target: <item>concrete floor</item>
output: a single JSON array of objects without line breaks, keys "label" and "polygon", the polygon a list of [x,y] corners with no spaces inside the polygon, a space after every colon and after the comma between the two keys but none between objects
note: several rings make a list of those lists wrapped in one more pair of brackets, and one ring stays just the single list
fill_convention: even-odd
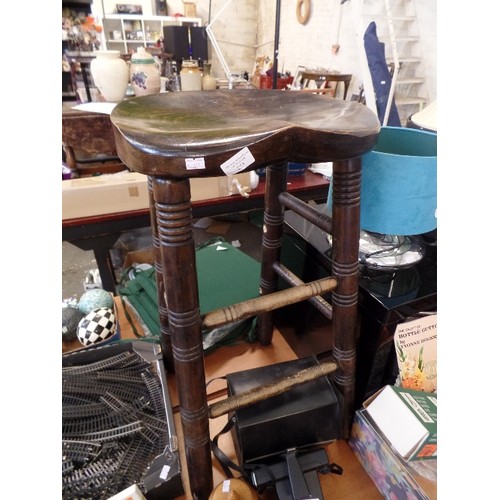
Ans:
[{"label": "concrete floor", "polygon": [[97,267],[93,252],[91,251],[84,251],[67,242],[62,242],[62,300],[74,297],[78,299],[85,291],[84,287],[84,283],[86,275],[89,270]]}]

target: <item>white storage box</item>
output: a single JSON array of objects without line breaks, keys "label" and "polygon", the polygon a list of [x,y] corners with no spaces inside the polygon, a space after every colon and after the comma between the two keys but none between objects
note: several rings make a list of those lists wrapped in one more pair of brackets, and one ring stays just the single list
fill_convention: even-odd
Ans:
[{"label": "white storage box", "polygon": [[[62,220],[144,209],[149,207],[147,176],[136,172],[125,171],[117,173],[62,181]],[[190,179],[191,187],[191,201],[217,198],[230,195],[241,196],[237,188],[232,182],[235,178],[242,187],[250,191],[251,182],[251,176],[250,172],[229,176]]]}]

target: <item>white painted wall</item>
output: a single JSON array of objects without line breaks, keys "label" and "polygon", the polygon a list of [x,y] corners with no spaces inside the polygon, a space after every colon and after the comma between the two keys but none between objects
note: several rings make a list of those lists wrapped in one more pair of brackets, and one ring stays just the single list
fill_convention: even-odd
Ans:
[{"label": "white painted wall", "polygon": [[[289,72],[294,75],[298,66],[319,67],[354,74],[349,93],[357,92],[362,82],[360,67],[358,46],[354,35],[355,27],[352,4],[350,0],[341,5],[341,0],[311,0],[311,15],[307,24],[301,25],[296,18],[296,0],[281,0],[280,30],[278,60],[278,71]],[[232,0],[214,25],[213,29],[225,58],[232,72],[241,73],[245,70],[252,74],[256,57],[265,55],[273,60],[276,4],[276,0]],[[418,27],[420,39],[420,55],[423,60],[427,85],[427,96],[430,102],[437,98],[437,0],[413,0],[418,20]],[[197,0],[197,10],[205,22],[208,18],[209,0]],[[212,19],[226,4],[228,0],[212,0]],[[224,77],[216,60],[216,55],[212,54],[214,74],[219,77]],[[339,44],[340,48],[336,54],[331,50],[333,44]],[[175,6],[179,0],[172,0],[169,5]],[[251,10],[256,8],[256,15],[252,15]]]},{"label": "white painted wall", "polygon": [[430,102],[437,99],[437,0],[415,0],[415,5],[417,16],[420,35],[421,46],[426,75],[428,93]]},{"label": "white painted wall", "polygon": [[[351,0],[340,5],[340,0],[311,0],[311,15],[307,24],[302,25],[297,21],[295,13],[296,0],[281,0],[280,42],[278,70],[290,71],[293,76],[298,65],[328,69],[354,74],[350,89],[356,93],[361,82],[359,59],[359,53],[355,36],[355,24]],[[429,101],[435,100],[437,96],[436,58],[437,30],[436,25],[437,13],[436,0],[414,0],[418,21],[422,55],[426,72]],[[264,38],[271,34],[268,30],[275,28],[265,23],[259,23],[259,37]],[[272,57],[272,47],[259,49],[257,55],[265,53]],[[260,3],[260,20],[264,14],[263,6],[272,0]],[[340,48],[335,55],[332,51],[333,44],[339,44]]]},{"label": "white painted wall", "polygon": [[[256,51],[258,23],[258,6],[259,0],[211,0],[211,27],[230,72],[236,74],[242,74],[246,71],[251,72]],[[211,49],[211,45],[209,42],[209,53],[211,58],[214,77],[224,78],[225,74],[215,52]],[[197,12],[204,5],[203,12],[207,14],[203,19],[204,23],[208,22],[209,1],[197,1]]]},{"label": "white painted wall", "polygon": [[[301,25],[296,18],[296,0],[281,0],[280,38],[278,57],[278,70],[294,75],[298,66],[316,67],[354,74],[349,93],[357,92],[362,81],[357,43],[354,34],[354,23],[351,0],[341,5],[341,0],[311,0],[311,15],[307,24]],[[195,0],[198,15],[205,25],[209,19],[209,9],[212,22],[217,17],[212,29],[231,73],[241,74],[245,71],[252,75],[256,57],[267,56],[273,60],[276,4],[276,0]],[[413,0],[417,14],[421,47],[421,55],[424,61],[429,102],[437,98],[437,0]],[[222,67],[209,41],[209,53],[212,63],[212,74],[220,79],[225,77]],[[183,13],[184,9],[182,0],[167,0],[168,14]],[[154,14],[155,0],[134,0],[134,3],[142,3],[144,15]],[[105,11],[114,9],[116,0],[101,0]],[[340,48],[335,55],[332,51],[333,44],[339,44]],[[93,9],[99,10],[99,0],[94,4]]]}]

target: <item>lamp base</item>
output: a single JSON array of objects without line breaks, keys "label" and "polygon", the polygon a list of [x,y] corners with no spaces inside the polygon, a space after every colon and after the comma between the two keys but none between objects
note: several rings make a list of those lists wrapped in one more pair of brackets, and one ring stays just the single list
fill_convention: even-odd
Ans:
[{"label": "lamp base", "polygon": [[[370,269],[374,269],[382,271],[395,271],[413,266],[419,262],[425,255],[425,245],[421,243],[420,238],[415,236],[387,235],[361,230],[359,244],[359,261],[361,265]],[[327,235],[327,239],[331,247],[332,239],[331,235]]]},{"label": "lamp base", "polygon": [[418,237],[414,237],[398,235],[387,235],[369,232],[361,230],[360,235],[360,239],[359,258],[360,264],[372,269],[392,271],[405,268],[410,267],[418,263],[425,255],[425,247],[420,241]]}]

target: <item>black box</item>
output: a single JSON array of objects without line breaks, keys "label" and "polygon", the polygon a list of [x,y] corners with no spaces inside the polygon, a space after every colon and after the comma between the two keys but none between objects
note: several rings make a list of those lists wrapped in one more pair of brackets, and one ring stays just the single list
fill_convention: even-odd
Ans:
[{"label": "black box", "polygon": [[[305,447],[332,441],[340,437],[341,409],[341,396],[327,376],[323,376],[315,380],[298,385],[279,395],[267,399],[229,415],[230,419],[235,414],[235,424],[231,430],[238,459],[240,464],[257,461],[283,452],[288,449]],[[228,396],[238,395],[251,389],[270,384],[284,377],[293,375],[299,371],[320,364],[315,357],[308,357],[243,371],[227,374]]]},{"label": "black box", "polygon": [[189,48],[188,26],[163,26],[164,40],[164,50],[165,52],[173,55],[173,59],[178,63],[183,59],[189,59],[190,55]]},{"label": "black box", "polygon": [[163,27],[164,41],[164,52],[172,54],[172,58],[177,62],[179,71],[182,60],[187,60],[191,58],[195,60],[201,59],[203,61],[208,60],[208,45],[206,31],[204,27],[185,26],[176,26],[171,25]]}]

